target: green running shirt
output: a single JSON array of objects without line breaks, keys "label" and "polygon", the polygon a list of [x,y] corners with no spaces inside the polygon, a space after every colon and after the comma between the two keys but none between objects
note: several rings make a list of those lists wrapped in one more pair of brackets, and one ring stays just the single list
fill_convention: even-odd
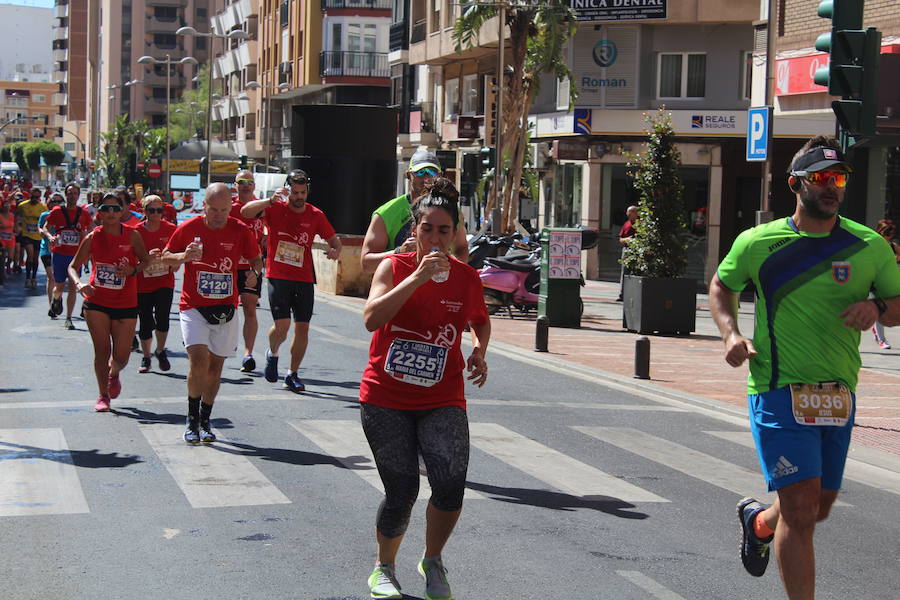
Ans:
[{"label": "green running shirt", "polygon": [[387,202],[373,212],[380,216],[384,222],[387,231],[388,241],[388,250],[400,246],[409,237],[411,232],[412,210],[408,199],[408,195],[404,194]]},{"label": "green running shirt", "polygon": [[855,391],[861,362],[859,351],[860,332],[845,326],[838,315],[850,305],[866,299],[873,287],[878,297],[888,298],[900,295],[900,273],[890,246],[878,233],[856,222],[840,217],[832,231],[826,234],[811,234],[799,231],[792,219],[788,217],[752,228],[740,234],[717,271],[720,281],[732,291],[741,291],[751,280],[757,289],[756,320],[753,342],[758,354],[750,362],[748,393],[762,393],[794,383],[811,383],[837,380]]}]

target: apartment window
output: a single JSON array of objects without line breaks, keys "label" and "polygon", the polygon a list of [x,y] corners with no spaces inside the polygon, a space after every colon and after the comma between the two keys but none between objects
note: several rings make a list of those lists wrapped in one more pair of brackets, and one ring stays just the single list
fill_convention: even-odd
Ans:
[{"label": "apartment window", "polygon": [[33,97],[33,102],[38,103],[42,103],[46,102],[46,98],[45,95],[41,94],[35,94]]},{"label": "apartment window", "polygon": [[178,7],[170,6],[156,6],[154,9],[154,17],[158,20],[165,22],[171,22],[176,20],[178,15]]},{"label": "apartment window", "polygon": [[430,32],[436,32],[440,31],[441,27],[441,4],[440,0],[432,0],[433,10],[431,14]]},{"label": "apartment window", "polygon": [[[166,34],[158,33],[153,36],[155,46],[162,49],[175,49],[177,42],[176,34]],[[196,38],[200,40],[204,38]]]},{"label": "apartment window", "polygon": [[165,102],[166,98],[166,87],[153,87],[152,90],[152,96],[154,100]]},{"label": "apartment window", "polygon": [[658,63],[658,98],[701,98],[705,96],[705,81],[706,55],[699,53],[660,53]]},{"label": "apartment window", "polygon": [[64,145],[64,150],[67,152],[75,152],[76,150],[76,146],[74,142],[65,142]]},{"label": "apartment window", "polygon": [[570,102],[570,81],[568,77],[564,77],[557,80],[556,93],[556,110],[568,110]]},{"label": "apartment window", "polygon": [[742,69],[742,83],[741,98],[745,100],[750,100],[752,91],[753,53],[750,51],[743,52]]},{"label": "apartment window", "polygon": [[464,75],[462,81],[463,90],[462,105],[462,114],[467,115],[474,115],[478,113],[478,108],[482,105],[479,91],[478,78],[477,74]]},{"label": "apartment window", "polygon": [[445,81],[445,118],[449,119],[458,115],[460,107],[459,98],[459,78],[455,78]]},{"label": "apartment window", "polygon": [[194,36],[194,48],[197,50],[206,50],[207,44],[207,38],[196,36]]},{"label": "apartment window", "polygon": [[200,20],[202,21],[207,19],[207,9],[198,7],[197,9],[196,7],[196,17]]}]

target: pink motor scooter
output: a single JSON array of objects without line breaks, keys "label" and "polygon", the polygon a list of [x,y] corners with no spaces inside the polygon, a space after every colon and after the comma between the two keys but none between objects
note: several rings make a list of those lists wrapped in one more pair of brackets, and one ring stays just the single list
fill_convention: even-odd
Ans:
[{"label": "pink motor scooter", "polygon": [[538,250],[517,260],[500,257],[485,258],[485,265],[479,273],[484,289],[484,298],[489,314],[494,314],[503,307],[507,308],[511,319],[513,306],[525,314],[537,308],[540,283],[540,251]]}]

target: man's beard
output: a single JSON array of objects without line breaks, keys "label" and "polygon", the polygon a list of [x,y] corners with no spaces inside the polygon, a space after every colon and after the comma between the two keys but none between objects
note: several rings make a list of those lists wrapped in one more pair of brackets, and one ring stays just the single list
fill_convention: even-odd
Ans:
[{"label": "man's beard", "polygon": [[813,194],[807,188],[800,192],[800,198],[801,204],[805,212],[812,218],[820,220],[827,220],[832,218],[837,214],[840,203],[838,201],[838,206],[832,211],[821,208],[819,201],[825,194]]}]

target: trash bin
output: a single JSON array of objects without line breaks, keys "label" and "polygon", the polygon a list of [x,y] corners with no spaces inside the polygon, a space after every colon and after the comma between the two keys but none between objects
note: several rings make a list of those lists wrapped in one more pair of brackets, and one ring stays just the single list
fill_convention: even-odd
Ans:
[{"label": "trash bin", "polygon": [[540,291],[538,305],[538,316],[548,316],[550,326],[577,328],[581,327],[582,301],[580,297],[581,269],[582,229],[574,228],[544,228],[541,234],[541,260]]}]

